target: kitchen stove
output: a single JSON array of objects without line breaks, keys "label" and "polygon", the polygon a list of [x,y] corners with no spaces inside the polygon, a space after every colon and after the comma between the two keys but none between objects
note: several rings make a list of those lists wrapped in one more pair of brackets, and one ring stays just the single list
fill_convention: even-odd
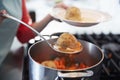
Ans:
[{"label": "kitchen stove", "polygon": [[[98,34],[94,34],[96,33],[89,34],[85,33],[83,34],[74,34],[77,39],[81,39],[92,43],[100,47],[103,51],[105,55],[105,57],[102,64],[102,70],[101,68],[100,78],[96,80],[119,80],[120,78],[120,34],[111,34],[113,33],[105,34],[104,33]],[[28,62],[28,57],[27,55],[24,59],[24,63],[23,76],[23,80],[29,80],[29,76],[28,73],[29,75]],[[57,33],[55,34],[54,35],[54,36],[58,36],[62,33]],[[90,78],[86,78],[88,79],[84,79],[87,80],[91,80]],[[33,44],[29,43],[29,46]],[[72,80],[70,79],[64,79],[67,80]],[[61,80],[63,79],[59,79],[57,80]]]},{"label": "kitchen stove", "polygon": [[103,62],[102,67],[100,78],[100,80],[116,80],[120,79],[120,35],[115,35],[111,33],[107,34],[107,35],[102,33],[98,35],[97,36],[94,32],[93,34],[89,34],[91,35],[87,34],[77,35],[76,36],[78,39],[82,39],[90,42],[94,44],[99,46],[104,52],[105,57]]}]

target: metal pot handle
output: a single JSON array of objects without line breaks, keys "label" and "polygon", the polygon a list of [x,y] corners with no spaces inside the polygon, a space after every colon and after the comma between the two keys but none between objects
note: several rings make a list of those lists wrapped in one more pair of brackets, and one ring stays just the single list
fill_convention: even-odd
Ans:
[{"label": "metal pot handle", "polygon": [[58,72],[58,76],[64,78],[68,78],[81,77],[89,77],[93,75],[94,74],[93,71],[89,70],[85,71],[87,72],[74,72],[66,73]]}]

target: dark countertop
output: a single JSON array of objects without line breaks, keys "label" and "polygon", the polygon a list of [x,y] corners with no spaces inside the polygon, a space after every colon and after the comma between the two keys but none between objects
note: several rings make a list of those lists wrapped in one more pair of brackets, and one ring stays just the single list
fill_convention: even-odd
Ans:
[{"label": "dark countertop", "polygon": [[0,80],[22,80],[23,67],[24,57],[25,53],[24,55],[25,51],[25,47],[22,46],[13,51],[11,50],[8,55],[7,55],[5,59],[0,67]]}]

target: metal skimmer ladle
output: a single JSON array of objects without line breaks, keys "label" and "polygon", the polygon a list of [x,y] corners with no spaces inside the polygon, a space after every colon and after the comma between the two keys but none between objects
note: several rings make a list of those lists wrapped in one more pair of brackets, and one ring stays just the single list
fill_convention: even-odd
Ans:
[{"label": "metal skimmer ladle", "polygon": [[33,31],[43,39],[52,49],[56,51],[61,53],[72,54],[80,52],[82,50],[77,51],[73,52],[75,51],[71,52],[67,52],[61,51],[58,49],[54,47],[54,45],[49,43],[40,33],[29,25],[22,21],[8,14],[3,14],[2,16],[6,17],[13,20],[18,22],[24,25]]}]

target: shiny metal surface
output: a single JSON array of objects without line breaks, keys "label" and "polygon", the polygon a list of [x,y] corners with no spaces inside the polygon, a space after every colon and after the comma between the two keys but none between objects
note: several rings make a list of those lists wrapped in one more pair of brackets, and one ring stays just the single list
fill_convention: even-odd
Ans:
[{"label": "shiny metal surface", "polygon": [[[56,76],[57,76],[57,72],[60,71],[64,72],[79,71],[91,70],[92,69],[94,73],[95,76],[99,69],[97,66],[99,66],[103,60],[104,59],[104,55],[101,51],[100,48],[91,43],[81,40],[80,41],[82,44],[84,48],[82,52],[74,55],[76,60],[79,62],[81,61],[82,62],[89,66],[90,67],[82,69],[70,70],[65,70],[67,69],[63,70],[57,69],[47,67],[40,64],[41,62],[46,60],[50,60],[56,57],[62,56],[66,56],[65,54],[63,55],[64,54],[59,54],[59,53],[52,50],[44,41],[40,41],[34,44],[30,47],[28,52],[29,60],[29,71],[30,75],[29,73],[30,80],[55,80]],[[57,39],[50,39],[49,42],[52,43]]]},{"label": "shiny metal surface", "polygon": [[57,75],[57,71],[53,70],[48,69],[50,68],[46,68],[39,66],[39,64],[34,62],[32,59],[29,59],[29,80],[54,80]]}]

